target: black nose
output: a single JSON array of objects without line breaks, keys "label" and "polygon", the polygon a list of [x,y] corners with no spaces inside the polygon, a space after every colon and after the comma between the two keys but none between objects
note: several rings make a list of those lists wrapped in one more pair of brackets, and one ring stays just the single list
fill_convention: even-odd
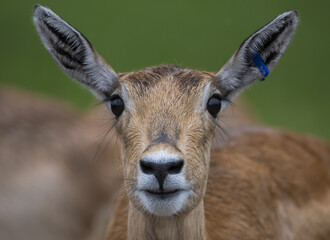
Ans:
[{"label": "black nose", "polygon": [[155,163],[150,161],[140,160],[140,166],[143,173],[153,175],[155,176],[159,183],[160,190],[162,191],[164,182],[165,179],[168,174],[176,174],[180,173],[182,169],[184,164],[183,160],[177,160],[171,161],[164,163]]}]

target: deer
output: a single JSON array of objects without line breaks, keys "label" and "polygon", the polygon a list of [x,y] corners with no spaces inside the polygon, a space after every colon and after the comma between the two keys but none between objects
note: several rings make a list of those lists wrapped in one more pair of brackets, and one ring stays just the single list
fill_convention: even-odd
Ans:
[{"label": "deer", "polygon": [[171,65],[162,65],[146,68],[136,72],[116,73],[103,57],[96,52],[89,41],[77,30],[49,9],[37,4],[34,11],[34,22],[43,44],[65,73],[86,87],[105,104],[114,118],[114,126],[121,143],[121,158],[126,195],[118,202],[114,216],[110,223],[106,239],[252,239],[330,239],[330,147],[328,143],[315,137],[301,135],[289,131],[264,127],[227,128],[228,138],[217,144],[211,143],[218,130],[222,133],[221,116],[236,96],[253,83],[264,79],[274,68],[289,45],[298,23],[298,13],[294,10],[281,14],[247,38],[223,67],[216,73],[189,69]]},{"label": "deer", "polygon": [[72,240],[76,239],[87,240],[101,239],[105,233],[107,224],[113,213],[117,189],[117,185],[122,183],[121,174],[117,174],[120,167],[120,146],[116,139],[109,139],[103,133],[104,129],[109,129],[108,125],[111,118],[106,117],[104,109],[97,108],[83,114],[63,103],[5,87],[0,90],[0,195],[0,239],[15,240],[23,239],[28,240],[42,239],[53,240],[57,239],[66,240]]}]

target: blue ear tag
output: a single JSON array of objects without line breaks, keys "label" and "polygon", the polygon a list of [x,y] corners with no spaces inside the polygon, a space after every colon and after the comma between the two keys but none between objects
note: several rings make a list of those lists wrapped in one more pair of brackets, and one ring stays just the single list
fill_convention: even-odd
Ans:
[{"label": "blue ear tag", "polygon": [[254,53],[253,56],[253,60],[256,65],[258,68],[261,74],[265,77],[267,77],[269,73],[269,71],[267,67],[261,58],[257,53]]}]

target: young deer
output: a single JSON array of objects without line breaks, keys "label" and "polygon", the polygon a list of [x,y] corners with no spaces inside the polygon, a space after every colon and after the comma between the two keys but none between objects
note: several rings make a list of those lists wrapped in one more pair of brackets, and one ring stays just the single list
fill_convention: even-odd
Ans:
[{"label": "young deer", "polygon": [[108,239],[282,239],[330,239],[330,147],[320,140],[304,137],[291,133],[267,129],[230,130],[231,139],[222,145],[211,148],[211,142],[219,125],[222,113],[234,97],[245,88],[254,82],[263,79],[279,60],[291,40],[298,21],[297,11],[290,11],[282,14],[246,39],[224,67],[216,74],[166,65],[147,68],[138,72],[117,74],[92,47],[84,36],[47,8],[37,5],[34,14],[34,21],[43,43],[55,60],[67,74],[86,86],[103,101],[115,117],[115,127],[122,144],[122,161],[128,201],[121,201],[109,230]]}]

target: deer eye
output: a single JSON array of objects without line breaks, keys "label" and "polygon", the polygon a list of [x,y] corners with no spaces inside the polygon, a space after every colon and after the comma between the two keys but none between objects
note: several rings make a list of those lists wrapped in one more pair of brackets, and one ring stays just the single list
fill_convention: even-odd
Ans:
[{"label": "deer eye", "polygon": [[113,95],[113,97],[112,95],[110,99],[111,109],[112,113],[118,118],[122,113],[124,111],[125,107],[123,100],[121,99],[119,95]]},{"label": "deer eye", "polygon": [[207,103],[207,109],[210,114],[215,118],[217,117],[217,115],[221,109],[221,102],[222,98],[220,94],[213,94],[209,99]]}]

